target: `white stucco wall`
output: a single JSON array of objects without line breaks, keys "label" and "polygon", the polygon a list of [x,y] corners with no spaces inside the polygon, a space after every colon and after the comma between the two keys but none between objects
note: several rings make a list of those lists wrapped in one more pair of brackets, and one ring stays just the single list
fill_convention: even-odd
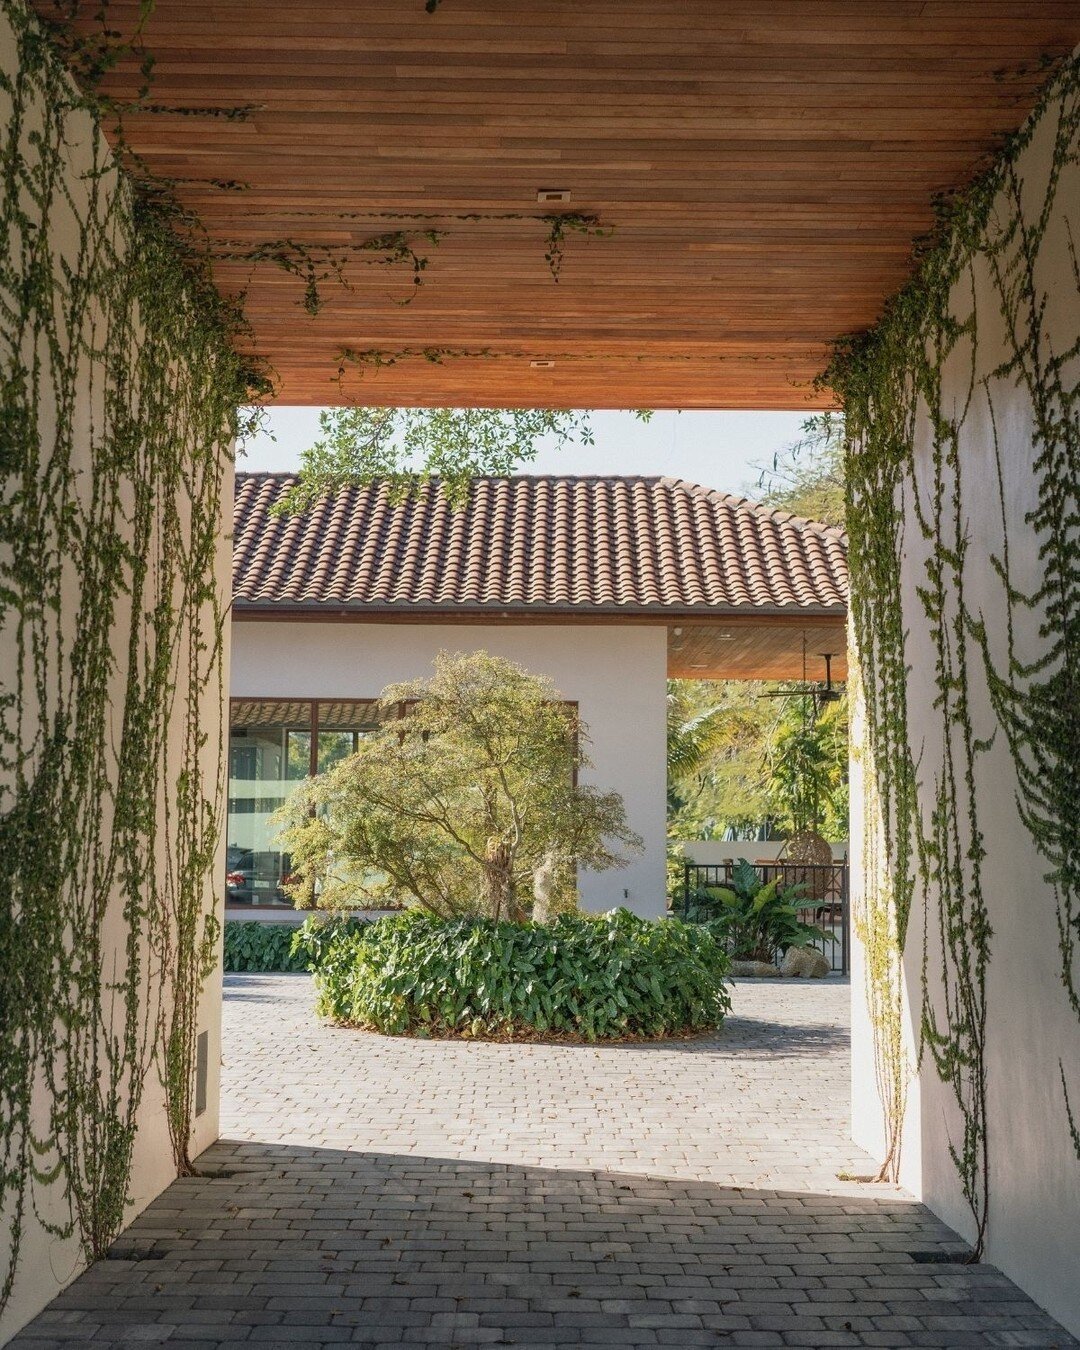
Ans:
[{"label": "white stucco wall", "polygon": [[[64,1238],[46,1228],[71,1226],[72,1209],[61,1182],[36,1179],[27,1194],[13,1290],[0,1316],[0,1345],[46,1305],[86,1264],[77,1231]],[[166,1117],[160,1056],[149,1063],[137,1116],[125,1222],[129,1222],[176,1177]],[[141,609],[132,615],[130,599],[121,593],[112,616],[111,641],[114,663],[103,702],[109,757],[97,800],[90,802],[86,830],[97,828],[108,842],[124,719],[133,628],[140,639],[150,617]],[[63,185],[70,198],[54,201],[47,236],[55,255],[78,275],[80,264],[79,214],[84,214],[93,179],[90,115],[82,109],[69,115],[65,128],[67,166]],[[95,445],[110,421],[102,399],[109,380],[98,359],[85,355],[73,391],[72,496],[84,511],[95,486]],[[46,683],[39,702],[51,710],[66,687],[79,645],[82,580],[74,558],[60,558],[63,619],[51,622]],[[19,688],[17,622],[6,598],[0,606],[0,707],[4,707],[4,733],[16,728],[16,744],[38,753],[43,727],[35,720],[39,690],[23,685],[24,700],[7,705],[7,697]],[[193,1123],[191,1156],[204,1150],[218,1135],[220,1063],[221,969],[220,946],[215,970],[204,987],[196,1029],[210,1034],[206,1109]],[[176,773],[183,762],[185,675],[178,674],[160,791],[159,824],[169,810],[172,829],[176,823]],[[107,981],[123,976],[128,931],[118,884],[104,902],[100,933],[100,967]],[[152,1044],[162,1006],[161,951],[144,942],[140,954],[143,982],[139,1021]],[[216,780],[224,711],[217,680],[210,678],[200,694],[207,741],[200,758],[207,781]],[[38,1065],[32,1109],[34,1127],[42,1148],[35,1165],[46,1171],[58,1161],[44,1076]],[[64,483],[63,448],[54,445],[55,404],[42,403],[38,473]],[[116,528],[118,539],[130,544],[131,478],[121,478],[117,511],[100,522]],[[231,583],[231,559],[223,514],[215,577],[219,595],[227,596]],[[0,12],[0,60],[14,81],[15,41],[5,15]],[[118,996],[102,1014],[102,1035],[123,1037],[122,1002]],[[12,1206],[0,1209],[0,1271],[6,1272],[12,1232]],[[155,841],[161,875],[176,845],[163,828]],[[140,605],[153,602],[160,534],[148,553],[151,578]],[[12,810],[13,780],[0,774],[0,814]],[[183,631],[172,632],[177,671],[188,657]],[[21,356],[32,369],[33,325],[24,326]],[[232,513],[232,468],[225,468],[221,504]],[[43,342],[37,349],[43,389],[50,388],[48,358]],[[24,470],[7,474],[0,488],[5,496],[19,489]],[[0,136],[8,131],[10,102],[0,90]],[[53,565],[54,539],[42,537],[42,567]],[[204,901],[212,908],[218,888],[207,875]],[[203,652],[198,661],[202,677],[213,665],[213,654]],[[89,867],[79,877],[89,906],[91,887]],[[100,334],[82,333],[86,347],[101,348]],[[33,924],[33,916],[15,909],[14,922]],[[126,578],[128,561],[118,555],[114,566]],[[126,390],[134,407],[141,393],[137,385]],[[226,674],[229,635],[226,627],[222,657]],[[182,500],[177,506],[185,527],[190,517]],[[112,191],[115,178],[104,175],[104,192]],[[26,136],[35,130],[32,116],[21,129]],[[23,679],[34,673],[24,654]],[[65,990],[56,988],[58,1017]],[[28,200],[23,204],[32,217],[37,207]],[[101,821],[93,821],[93,807],[100,806]],[[95,1145],[88,1136],[81,1145],[91,1151]],[[136,659],[146,660],[139,640]],[[56,1070],[63,1086],[63,1064]]]},{"label": "white stucco wall", "polygon": [[[975,761],[975,796],[986,852],[982,881],[993,932],[987,984],[987,1047],[990,1202],[986,1256],[1072,1330],[1080,1333],[1080,1165],[1068,1133],[1059,1065],[1080,1097],[1080,1026],[1062,985],[1054,897],[1043,877],[1049,866],[1036,850],[1017,810],[1018,780],[1005,736],[997,725],[979,652],[973,647],[969,678],[975,735],[995,740]],[[972,379],[972,347],[963,341],[943,369],[947,400],[963,421],[960,444],[962,499],[969,551],[965,572],[968,608],[985,620],[995,662],[1005,666],[1007,632],[1002,584],[992,565],[1007,533],[1015,585],[1034,593],[1042,578],[1037,539],[1026,517],[1036,503],[1035,436],[1029,396],[1009,379],[990,376],[1006,354],[1002,319],[984,259],[974,269],[978,338]],[[927,1057],[911,1088],[901,1180],[967,1239],[973,1227],[948,1150],[961,1125],[955,1105]],[[923,579],[927,545],[910,515],[901,565],[908,636],[910,730],[918,769],[924,826],[933,808],[929,790],[941,761],[940,720],[933,708],[933,639],[914,588]],[[1036,288],[1047,297],[1042,333],[1048,347],[1061,354],[1077,342],[1080,307],[1069,244],[1080,222],[1080,165],[1066,165],[1036,271]],[[880,1148],[881,1124],[873,1078],[872,1035],[862,994],[863,954],[856,949],[853,965],[853,1129],[856,1140],[874,1152]],[[904,1018],[910,1047],[918,1020],[924,928],[930,997],[940,1005],[940,949],[935,896],[925,908],[918,896],[904,961],[908,1003]],[[1051,108],[1017,167],[1033,211],[1047,180],[1055,118]],[[935,501],[927,424],[923,418],[916,439],[916,483],[924,511],[949,511],[952,503]],[[1036,616],[1021,614],[1016,637],[1020,658],[1031,661],[1046,649]],[[988,378],[1004,481],[1000,494],[989,401],[980,381]],[[967,315],[974,300],[967,279],[954,295],[954,313]],[[1077,357],[1064,372],[1066,387],[1077,379]],[[860,818],[853,814],[852,840],[860,838]],[[858,802],[854,764],[851,802]]]},{"label": "white stucco wall", "polygon": [[576,701],[591,738],[590,754],[595,766],[583,779],[623,795],[630,826],[642,836],[646,850],[626,867],[601,873],[581,872],[580,887],[583,906],[599,912],[620,904],[645,917],[661,915],[665,901],[666,763],[666,632],[662,626],[407,624],[241,621],[233,623],[231,692],[234,697],[344,698],[377,696],[388,683],[429,675],[436,653],[486,650],[551,678],[564,698]]},{"label": "white stucco wall", "polygon": [[[888,1145],[878,1081],[878,1065],[868,1004],[869,977],[867,955],[861,936],[867,921],[867,874],[879,868],[883,845],[878,804],[866,775],[871,772],[864,753],[865,714],[860,681],[853,670],[848,682],[851,756],[849,764],[849,833],[851,844],[849,879],[849,903],[851,911],[850,973],[852,1008],[850,1080],[852,1137],[878,1162],[885,1158]],[[899,1161],[901,1182],[916,1195],[922,1196],[921,1082],[914,1070],[918,1060],[918,996],[902,999],[900,1034],[901,1074],[905,1107]],[[849,634],[849,650],[854,650],[854,638]]]}]

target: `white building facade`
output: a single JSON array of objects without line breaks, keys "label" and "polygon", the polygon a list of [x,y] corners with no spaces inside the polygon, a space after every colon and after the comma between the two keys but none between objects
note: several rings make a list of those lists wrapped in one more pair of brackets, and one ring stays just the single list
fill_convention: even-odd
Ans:
[{"label": "white building facade", "polygon": [[290,864],[277,845],[272,815],[299,778],[323,770],[352,747],[378,714],[374,702],[389,684],[430,675],[436,654],[486,651],[551,679],[562,698],[575,704],[589,735],[587,782],[622,795],[629,823],[645,846],[624,868],[578,875],[581,904],[597,912],[621,905],[649,918],[665,909],[666,781],[666,680],[673,675],[708,677],[740,674],[799,675],[804,638],[832,643],[842,661],[846,574],[843,535],[751,503],[669,479],[526,478],[478,481],[466,505],[455,511],[435,484],[413,501],[393,505],[383,487],[349,489],[291,518],[271,513],[293,481],[288,475],[239,475],[235,524],[227,899],[234,917],[281,917],[292,903],[281,886]]}]

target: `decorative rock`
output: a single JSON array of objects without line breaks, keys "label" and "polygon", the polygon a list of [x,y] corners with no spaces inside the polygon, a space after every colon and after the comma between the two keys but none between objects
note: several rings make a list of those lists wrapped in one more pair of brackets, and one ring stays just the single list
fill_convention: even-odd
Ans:
[{"label": "decorative rock", "polygon": [[736,977],[753,977],[757,978],[776,977],[780,973],[774,964],[764,962],[748,960],[733,960],[731,964],[731,974]]},{"label": "decorative rock", "polygon": [[780,968],[780,973],[785,976],[794,977],[820,978],[829,975],[831,968],[830,960],[820,951],[812,947],[799,948],[790,946]]}]

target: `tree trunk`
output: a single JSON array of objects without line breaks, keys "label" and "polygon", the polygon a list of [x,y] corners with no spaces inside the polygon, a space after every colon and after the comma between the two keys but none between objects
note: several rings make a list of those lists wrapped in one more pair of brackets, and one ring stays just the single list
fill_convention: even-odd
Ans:
[{"label": "tree trunk", "polygon": [[484,870],[485,898],[489,913],[493,919],[513,918],[516,905],[511,853],[509,846],[503,841],[493,837],[486,849]]},{"label": "tree trunk", "polygon": [[550,924],[555,916],[554,909],[554,901],[557,882],[558,857],[554,850],[548,849],[534,873],[533,882],[534,901],[532,915],[534,921],[541,924]]}]

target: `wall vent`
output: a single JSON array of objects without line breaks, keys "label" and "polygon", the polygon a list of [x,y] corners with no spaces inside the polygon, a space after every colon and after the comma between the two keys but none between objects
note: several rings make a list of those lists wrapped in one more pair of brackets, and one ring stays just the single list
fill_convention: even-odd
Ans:
[{"label": "wall vent", "polygon": [[208,1031],[203,1031],[198,1034],[196,1046],[195,1089],[195,1117],[199,1116],[205,1112],[207,1104],[208,1058]]}]

